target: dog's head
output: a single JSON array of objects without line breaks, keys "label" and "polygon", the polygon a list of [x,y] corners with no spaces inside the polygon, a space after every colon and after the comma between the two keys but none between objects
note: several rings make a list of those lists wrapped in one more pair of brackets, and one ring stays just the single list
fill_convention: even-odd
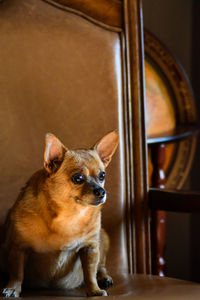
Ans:
[{"label": "dog's head", "polygon": [[52,134],[47,134],[46,136],[44,158],[44,169],[48,172],[51,183],[51,193],[62,201],[72,202],[71,201],[84,205],[98,206],[106,201],[106,192],[104,188],[105,176],[105,170],[110,162],[112,157],[115,152],[118,145],[118,133],[115,131],[109,133],[99,140],[92,149],[86,150],[69,150],[61,143],[59,139]]}]

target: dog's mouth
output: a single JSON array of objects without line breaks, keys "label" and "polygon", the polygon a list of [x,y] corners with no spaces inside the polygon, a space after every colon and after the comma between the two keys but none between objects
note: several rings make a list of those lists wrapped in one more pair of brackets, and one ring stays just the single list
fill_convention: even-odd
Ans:
[{"label": "dog's mouth", "polygon": [[76,197],[75,200],[78,204],[81,204],[85,206],[91,205],[89,206],[99,206],[106,202],[106,193],[105,196],[102,198],[101,199],[97,198],[96,198],[90,202],[85,201],[80,198]]},{"label": "dog's mouth", "polygon": [[106,199],[106,195],[101,199],[97,199],[92,203],[90,204],[94,206],[99,206],[103,204],[104,202],[105,204]]}]

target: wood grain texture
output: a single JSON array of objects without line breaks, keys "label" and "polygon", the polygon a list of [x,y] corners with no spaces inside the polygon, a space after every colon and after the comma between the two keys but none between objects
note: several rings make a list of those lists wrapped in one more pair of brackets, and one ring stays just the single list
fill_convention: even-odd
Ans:
[{"label": "wood grain texture", "polygon": [[128,151],[127,155],[129,162],[129,168],[127,176],[129,179],[130,191],[130,195],[128,200],[129,208],[132,218],[131,220],[132,224],[132,231],[129,235],[129,246],[132,242],[132,248],[130,248],[130,257],[132,258],[133,264],[131,272],[147,274],[151,272],[150,245],[150,238],[149,213],[147,199],[147,150],[146,146],[145,109],[144,82],[144,56],[143,31],[142,21],[143,22],[141,0],[134,0],[130,1],[124,0],[124,19],[125,33],[127,78],[127,95],[128,103],[127,107],[128,115]]},{"label": "wood grain texture", "polygon": [[118,0],[63,0],[42,0],[52,4],[57,5],[61,8],[66,9],[70,9],[74,11],[72,12],[79,14],[88,19],[98,24],[99,25],[108,26],[109,29],[116,31],[120,31],[122,30],[123,22],[122,13],[123,11],[122,2]]}]

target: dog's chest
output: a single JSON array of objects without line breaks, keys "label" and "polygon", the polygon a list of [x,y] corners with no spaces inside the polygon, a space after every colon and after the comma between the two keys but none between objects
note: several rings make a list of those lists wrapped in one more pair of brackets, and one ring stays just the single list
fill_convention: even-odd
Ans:
[{"label": "dog's chest", "polygon": [[63,251],[68,253],[73,252],[78,252],[80,248],[94,240],[97,240],[99,236],[99,230],[95,229],[93,230],[88,230],[88,232],[73,232],[71,233],[67,231],[62,234],[62,232],[54,232],[49,234],[45,237],[43,236],[39,237],[32,242],[33,241],[30,241],[31,247],[35,252],[41,253],[45,253],[53,251]]},{"label": "dog's chest", "polygon": [[75,218],[77,217],[70,218],[66,218],[61,215],[56,219],[55,219],[53,224],[52,227],[52,235],[51,239],[50,240],[55,242],[55,246],[60,250],[69,250],[67,251],[78,249],[82,246],[80,245],[87,244],[91,239],[95,239],[98,238],[100,230],[100,215],[96,216],[95,222],[92,222],[92,220],[83,220],[83,218]]},{"label": "dog's chest", "polygon": [[[93,216],[85,218],[84,214],[75,215],[67,213],[65,214],[61,213],[48,225],[42,220],[38,219],[34,222],[35,219],[27,220],[22,225],[19,229],[20,233],[24,240],[26,245],[31,248],[36,252],[40,253],[44,253],[54,251],[72,250],[80,248],[81,245],[86,244],[92,239],[97,239],[100,231],[100,214]],[[26,224],[26,226],[23,225]],[[29,233],[32,232],[32,234]]]}]

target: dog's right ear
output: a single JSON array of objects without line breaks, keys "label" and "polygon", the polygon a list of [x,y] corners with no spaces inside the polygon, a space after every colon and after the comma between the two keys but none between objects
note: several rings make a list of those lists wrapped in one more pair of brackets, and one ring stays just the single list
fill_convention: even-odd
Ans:
[{"label": "dog's right ear", "polygon": [[119,142],[119,134],[117,131],[113,131],[107,134],[97,142],[93,148],[95,150],[96,150],[100,157],[103,163],[105,168],[107,167],[110,162],[112,157],[116,150]]},{"label": "dog's right ear", "polygon": [[49,173],[54,173],[57,171],[61,164],[64,158],[65,153],[67,149],[65,147],[60,141],[57,137],[50,133],[48,133],[45,138],[45,142],[44,161],[44,167],[47,171]]}]

